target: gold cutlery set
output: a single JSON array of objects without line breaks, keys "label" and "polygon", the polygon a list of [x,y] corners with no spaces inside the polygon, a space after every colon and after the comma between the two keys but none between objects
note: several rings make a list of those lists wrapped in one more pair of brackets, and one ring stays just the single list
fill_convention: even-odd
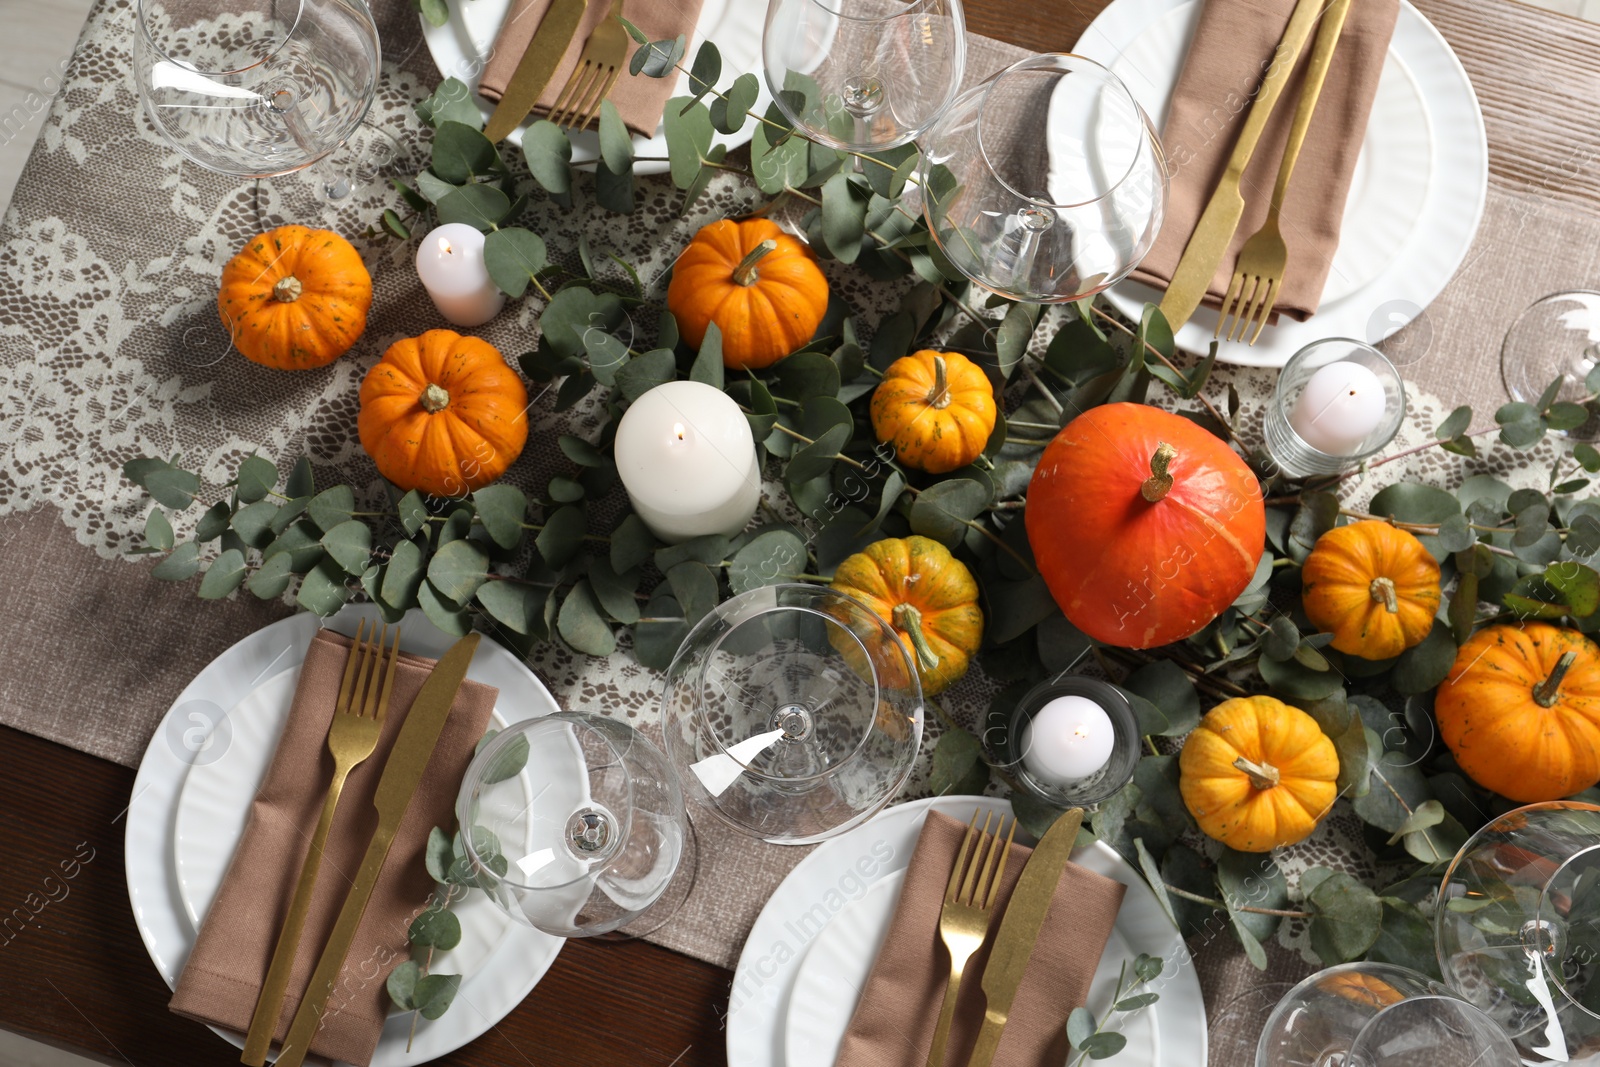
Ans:
[{"label": "gold cutlery set", "polygon": [[[1075,808],[1060,817],[1040,840],[1022,870],[998,925],[980,983],[986,1000],[985,1019],[966,1067],[990,1067],[1016,994],[1058,884],[1074,846],[1084,813]],[[969,960],[987,939],[1016,824],[1014,819],[1002,840],[1003,816],[991,834],[989,815],[980,830],[975,812],[958,851],[941,909],[939,932],[951,958],[951,972],[926,1067],[945,1067],[946,1045],[963,975]]]},{"label": "gold cutlery set", "polygon": [[[305,1058],[404,813],[428,763],[480,639],[475,632],[461,639],[438,660],[411,706],[386,761],[373,802],[380,818],[276,1061],[279,1067],[299,1067]],[[251,1022],[241,1061],[254,1067],[263,1065],[277,1025],[339,799],[348,774],[375,751],[387,712],[399,655],[399,628],[391,639],[374,624],[369,634],[364,621],[359,626],[344,672],[326,742],[336,766]]]},{"label": "gold cutlery set", "polygon": [[1299,0],[1239,134],[1223,175],[1192,234],[1159,307],[1174,330],[1186,322],[1203,301],[1211,281],[1236,232],[1246,204],[1240,186],[1263,131],[1314,27],[1321,21],[1264,224],[1241,248],[1213,335],[1255,343],[1273,311],[1287,263],[1287,246],[1278,224],[1288,186],[1348,13],[1351,0]]},{"label": "gold cutlery set", "polygon": [[[555,0],[547,10],[486,127],[485,135],[496,144],[519,126],[535,106],[575,36],[589,3],[598,4],[608,0]],[[629,38],[621,22],[622,0],[611,0],[608,14],[590,35],[576,65],[547,117],[562,128],[583,129],[595,120],[603,101],[608,97],[626,61]]]}]

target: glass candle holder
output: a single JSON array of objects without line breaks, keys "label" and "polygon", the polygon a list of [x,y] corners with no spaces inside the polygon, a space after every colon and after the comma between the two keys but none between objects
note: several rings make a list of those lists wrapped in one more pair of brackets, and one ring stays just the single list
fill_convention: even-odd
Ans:
[{"label": "glass candle holder", "polygon": [[1309,345],[1296,352],[1280,373],[1273,398],[1264,415],[1265,447],[1282,472],[1294,479],[1335,474],[1352,467],[1386,447],[1398,431],[1406,412],[1406,397],[1401,374],[1381,352],[1367,343],[1347,338],[1329,338]]},{"label": "glass candle holder", "polygon": [[[1140,756],[1140,733],[1135,713],[1128,699],[1110,683],[1088,678],[1064,675],[1036,686],[1021,699],[1007,721],[995,725],[998,743],[990,744],[1001,766],[1025,792],[1061,808],[1089,808],[1111,797],[1132,779]],[[1072,765],[1074,760],[1083,761],[1082,777]]]}]

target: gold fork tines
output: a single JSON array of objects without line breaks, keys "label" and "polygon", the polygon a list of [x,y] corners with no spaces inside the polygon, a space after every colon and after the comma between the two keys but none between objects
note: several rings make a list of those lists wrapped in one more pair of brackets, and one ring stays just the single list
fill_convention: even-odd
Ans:
[{"label": "gold fork tines", "polygon": [[592,123],[613,87],[627,58],[629,38],[620,20],[623,0],[612,0],[607,16],[593,31],[585,44],[576,67],[563,88],[548,116],[550,121],[563,128],[583,129]]},{"label": "gold fork tines", "polygon": [[[343,673],[326,742],[336,764],[318,823],[311,841],[255,1008],[241,1061],[254,1067],[262,1065],[275,1032],[332,822],[345,781],[352,769],[370,756],[376,746],[388,708],[399,652],[400,631],[398,626],[390,644],[386,625],[380,630],[376,623],[368,633],[364,619],[360,622]],[[379,671],[383,672],[380,692]]]},{"label": "gold fork tines", "polygon": [[949,879],[940,917],[940,935],[951,957],[951,971],[927,1063],[928,1067],[943,1067],[950,1026],[966,964],[985,940],[1016,828],[1014,818],[1003,840],[1000,835],[1005,823],[1003,814],[990,834],[993,813],[986,814],[980,831],[975,811],[964,836]]}]

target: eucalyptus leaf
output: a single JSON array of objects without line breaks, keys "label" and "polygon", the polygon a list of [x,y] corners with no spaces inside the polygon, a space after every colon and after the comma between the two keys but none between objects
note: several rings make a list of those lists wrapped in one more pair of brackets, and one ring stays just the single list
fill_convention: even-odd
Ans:
[{"label": "eucalyptus leaf", "polygon": [[330,560],[323,560],[304,575],[297,597],[297,604],[314,614],[325,617],[335,614],[349,600],[351,593],[344,573]]},{"label": "eucalyptus leaf", "polygon": [[[688,190],[702,171],[703,161],[709,154],[714,135],[711,113],[705,104],[688,97],[675,97],[667,101],[663,119],[664,134],[667,145],[671,179],[678,189]],[[716,49],[708,40],[699,51],[704,55],[707,49]]]},{"label": "eucalyptus leaf", "polygon": [[659,543],[641,519],[635,514],[629,513],[611,534],[610,560],[613,570],[620,574],[630,571],[650,560]]},{"label": "eucalyptus leaf", "polygon": [[445,544],[432,556],[427,569],[427,581],[443,596],[459,604],[465,604],[488,578],[489,554],[477,543],[469,539],[459,539]]},{"label": "eucalyptus leaf", "polygon": [[495,230],[486,237],[483,253],[485,267],[496,286],[513,299],[522,298],[532,280],[549,266],[544,240],[527,229],[513,227]]},{"label": "eucalyptus leaf", "polygon": [[361,575],[367,568],[371,560],[371,528],[363,521],[352,518],[331,528],[321,537],[321,543],[331,559],[349,575]]},{"label": "eucalyptus leaf", "polygon": [[961,796],[982,794],[990,778],[989,767],[983,760],[980,746],[975,736],[963,729],[946,729],[934,747],[929,778],[929,788],[938,796]]},{"label": "eucalyptus leaf", "polygon": [[1444,681],[1455,661],[1457,650],[1456,642],[1448,625],[1435,620],[1429,633],[1421,643],[1400,653],[1391,677],[1391,683],[1396,691],[1403,694],[1419,693],[1432,689]]},{"label": "eucalyptus leaf", "polygon": [[258,598],[263,600],[274,599],[284,594],[294,575],[291,569],[292,557],[285,553],[262,562],[250,576],[246,584],[250,592]]},{"label": "eucalyptus leaf", "polygon": [[570,204],[572,143],[565,133],[548,119],[539,119],[527,127],[523,134],[522,148],[529,170],[536,182],[564,207]]},{"label": "eucalyptus leaf", "polygon": [[[530,744],[526,734],[516,734],[508,739],[498,749],[481,774],[483,782],[490,785],[509,780],[522,772],[526,766],[530,755]],[[474,827],[475,832],[488,833],[480,827]],[[498,848],[492,851],[500,852]]]},{"label": "eucalyptus leaf", "polygon": [[199,547],[194,541],[178,543],[171,553],[151,569],[151,575],[156,578],[169,581],[182,581],[190,578],[199,571]]},{"label": "eucalyptus leaf", "polygon": [[470,617],[459,606],[440,594],[430,582],[424,580],[417,588],[417,601],[430,623],[447,634],[458,637],[465,636],[471,629]]},{"label": "eucalyptus leaf", "polygon": [[256,454],[247,457],[241,462],[236,475],[236,489],[239,501],[243,503],[252,503],[262,499],[273,489],[277,481],[277,470],[273,463]]},{"label": "eucalyptus leaf", "polygon": [[158,503],[173,509],[187,508],[198,496],[200,489],[198,477],[194,473],[174,467],[164,465],[151,471],[144,477],[143,486]]},{"label": "eucalyptus leaf", "polygon": [[1200,698],[1190,676],[1170,660],[1156,660],[1137,669],[1123,683],[1123,687],[1156,705],[1161,711],[1168,724],[1160,733],[1169,736],[1182,736],[1198,725],[1201,715]]},{"label": "eucalyptus leaf", "polygon": [[952,547],[959,545],[966,534],[968,522],[978,517],[990,503],[990,492],[984,485],[965,479],[951,479],[936,483],[919,493],[912,501],[909,518],[913,532],[930,537]]},{"label": "eucalyptus leaf", "polygon": [[827,249],[841,263],[854,263],[860,253],[864,234],[865,203],[855,198],[849,175],[840,171],[828,179],[822,186],[822,231]]},{"label": "eucalyptus leaf", "polygon": [[635,595],[640,585],[641,573],[637,567],[619,575],[613,568],[608,558],[601,557],[592,560],[589,567],[588,576],[593,591],[602,609],[609,618],[623,625],[630,625],[637,622],[641,616],[640,601]]},{"label": "eucalyptus leaf", "polygon": [[[153,509],[147,517],[144,530],[146,543],[149,547],[158,551],[169,551],[174,547],[175,541],[173,529],[164,512],[159,507]],[[209,537],[202,537],[197,529],[197,540],[208,540],[221,534],[220,529]],[[222,527],[226,529],[226,518]],[[220,505],[225,511],[227,505]],[[208,517],[213,513],[207,512]]]},{"label": "eucalyptus leaf", "polygon": [[547,517],[543,530],[538,533],[535,543],[542,557],[550,567],[560,569],[580,552],[587,529],[587,515],[580,505],[565,505]]},{"label": "eucalyptus leaf", "polygon": [[688,625],[682,620],[677,602],[669,595],[658,591],[645,608],[645,614],[633,629],[634,653],[641,665],[663,671],[669,666],[688,632]]},{"label": "eucalyptus leaf", "polygon": [[517,633],[547,639],[548,634],[544,627],[544,606],[551,592],[547,589],[509,581],[486,581],[474,591],[474,599],[494,621]]},{"label": "eucalyptus leaf", "polygon": [[394,547],[384,573],[380,596],[383,601],[397,608],[408,609],[415,604],[418,587],[423,579],[424,569],[422,551],[416,543],[407,540],[398,542]]},{"label": "eucalyptus leaf", "polygon": [[805,542],[792,530],[782,528],[763,531],[734,554],[727,569],[730,588],[735,595],[757,588],[795,580],[794,575],[804,572],[808,556]]},{"label": "eucalyptus leaf", "polygon": [[458,223],[465,224],[486,233],[493,231],[511,213],[512,203],[505,193],[495,186],[486,184],[462,185],[440,199],[434,208],[441,224]]},{"label": "eucalyptus leaf", "polygon": [[456,186],[464,186],[474,178],[489,175],[500,168],[498,153],[493,143],[476,127],[463,122],[447,120],[438,124],[434,133],[431,155],[431,170],[440,178]]},{"label": "eucalyptus leaf", "polygon": [[244,555],[237,549],[225,550],[207,567],[198,590],[199,597],[207,599],[220,599],[227,596],[240,586],[244,579],[246,571]]},{"label": "eucalyptus leaf", "polygon": [[563,640],[576,651],[601,657],[610,655],[617,648],[615,635],[605,620],[596,598],[586,579],[578,582],[563,600],[558,617],[558,630]]},{"label": "eucalyptus leaf", "polygon": [[335,485],[313,497],[306,508],[308,516],[320,531],[325,532],[351,518],[355,509],[355,500],[353,492],[348,485]]},{"label": "eucalyptus leaf", "polygon": [[712,610],[719,601],[717,578],[705,564],[695,561],[685,561],[675,565],[665,574],[668,584],[683,613],[686,622],[692,626]]},{"label": "eucalyptus leaf", "polygon": [[685,55],[687,48],[685,35],[680,35],[674,40],[655,41],[636,49],[630,61],[630,74],[643,75],[654,78],[664,78],[673,73],[676,65]]},{"label": "eucalyptus leaf", "polygon": [[677,372],[675,355],[670,349],[657,349],[642,354],[630,360],[618,369],[615,376],[615,385],[627,400],[634,401],[653,388],[676,379]]},{"label": "eucalyptus leaf", "polygon": [[462,934],[460,921],[454,913],[445,908],[434,906],[425,910],[413,920],[408,930],[408,939],[412,945],[444,951],[455,948],[460,942]]},{"label": "eucalyptus leaf", "polygon": [[1315,910],[1310,929],[1313,948],[1324,963],[1329,965],[1361,958],[1377,939],[1381,929],[1383,905],[1371,889],[1344,872],[1325,872],[1308,895],[1308,900]]}]

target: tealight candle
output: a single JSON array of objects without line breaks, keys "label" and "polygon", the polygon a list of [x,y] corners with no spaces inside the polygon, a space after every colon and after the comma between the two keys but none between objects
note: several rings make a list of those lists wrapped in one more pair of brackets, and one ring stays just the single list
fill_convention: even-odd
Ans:
[{"label": "tealight candle", "polygon": [[1379,378],[1368,368],[1352,361],[1337,361],[1318,369],[1306,383],[1289,417],[1289,423],[1305,443],[1327,455],[1346,456],[1358,453],[1371,433],[1383,421],[1386,403],[1385,391]]},{"label": "tealight candle", "polygon": [[760,498],[760,477],[752,434],[746,417],[732,398],[708,384],[691,381],[672,381],[650,390],[633,402],[619,421],[613,449],[618,471],[634,510],[657,537],[671,544],[709,534],[734,535],[743,529],[754,513]]},{"label": "tealight candle", "polygon": [[503,308],[505,296],[490,278],[484,259],[485,236],[474,227],[461,223],[449,223],[432,230],[422,240],[416,255],[416,268],[420,279],[440,314],[455,326],[479,327],[491,319]]},{"label": "tealight candle", "polygon": [[1115,730],[1110,717],[1100,705],[1083,696],[1065,695],[1049,701],[1034,714],[1022,733],[1022,762],[1035,777],[1050,785],[1067,785],[1090,776],[1104,768],[1111,758],[1115,741]]}]

